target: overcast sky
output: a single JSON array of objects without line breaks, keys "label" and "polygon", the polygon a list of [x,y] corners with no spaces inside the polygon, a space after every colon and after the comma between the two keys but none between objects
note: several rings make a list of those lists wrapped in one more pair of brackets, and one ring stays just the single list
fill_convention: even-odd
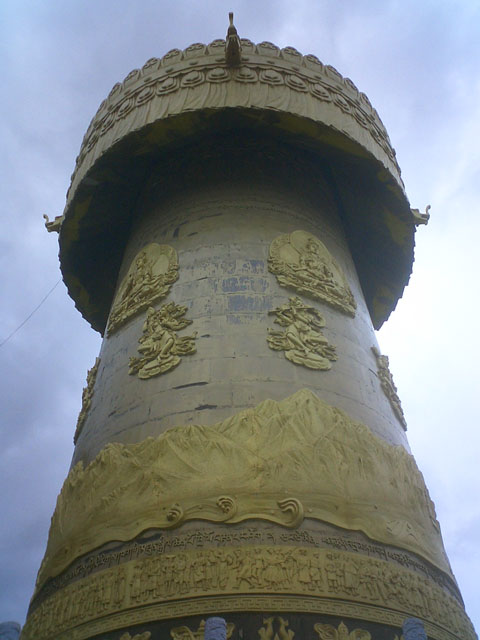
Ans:
[{"label": "overcast sky", "polygon": [[[0,237],[0,343],[17,328],[60,278],[57,235],[45,232],[42,213],[53,217],[63,212],[65,195],[84,132],[99,105],[114,84],[151,57],[197,42],[207,43],[225,35],[229,10],[234,10],[239,35],[257,42],[265,40],[314,54],[353,80],[368,96],[384,122],[396,151],[411,205],[423,209],[431,203],[431,222],[416,233],[416,258],[410,283],[394,314],[377,336],[383,352],[388,355],[408,422],[408,438],[437,509],[448,554],[474,625],[480,630],[480,599],[477,595],[480,576],[479,384],[480,164],[480,0],[222,0],[0,0],[0,175],[2,230]],[[87,369],[92,366],[100,348],[100,338],[80,316],[61,282],[30,320],[0,350],[0,576],[0,622],[13,619],[22,623],[44,551],[50,518],[73,453],[73,436]]]}]

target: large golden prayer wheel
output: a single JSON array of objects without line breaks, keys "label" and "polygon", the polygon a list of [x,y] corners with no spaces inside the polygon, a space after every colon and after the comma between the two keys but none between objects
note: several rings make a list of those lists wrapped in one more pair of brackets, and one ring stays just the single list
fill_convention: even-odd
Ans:
[{"label": "large golden prayer wheel", "polygon": [[73,465],[59,496],[22,640],[201,638],[204,618],[218,614],[226,619],[229,639],[290,640],[294,638],[395,640],[406,617],[421,618],[430,639],[442,640],[475,638],[445,552],[433,504],[406,441],[406,422],[386,358],[379,351],[374,332],[388,318],[410,277],[417,215],[411,212],[389,137],[367,97],[333,68],[293,49],[238,38],[232,27],[227,38],[154,57],[115,86],[90,123],[79,153],[63,217],[47,225],[59,231],[60,259],[65,283],[80,312],[104,338],[99,356],[88,375],[76,429]]}]

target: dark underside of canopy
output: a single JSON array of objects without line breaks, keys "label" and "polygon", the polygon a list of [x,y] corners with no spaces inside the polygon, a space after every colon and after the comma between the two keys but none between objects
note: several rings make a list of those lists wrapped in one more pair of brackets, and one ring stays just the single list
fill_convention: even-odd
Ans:
[{"label": "dark underside of canopy", "polygon": [[153,123],[124,137],[100,156],[82,179],[67,205],[60,235],[60,260],[65,283],[78,309],[96,331],[104,332],[117,281],[119,270],[140,195],[153,169],[163,176],[166,191],[182,188],[182,184],[214,179],[225,180],[253,171],[263,171],[266,177],[289,181],[295,189],[308,189],[318,171],[330,184],[343,224],[374,326],[378,329],[388,317],[407,285],[413,263],[414,227],[408,202],[403,190],[381,163],[357,143],[333,128],[309,121],[298,124],[298,117],[283,113],[234,108],[186,113]]}]

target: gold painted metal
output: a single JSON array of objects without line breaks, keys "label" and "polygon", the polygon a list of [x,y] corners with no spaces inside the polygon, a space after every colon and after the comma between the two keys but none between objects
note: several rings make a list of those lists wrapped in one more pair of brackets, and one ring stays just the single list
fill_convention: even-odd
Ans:
[{"label": "gold painted metal", "polygon": [[[397,627],[401,627],[406,615],[389,609],[343,600],[309,596],[268,595],[256,594],[254,595],[214,596],[207,598],[191,598],[186,601],[179,601],[164,603],[155,603],[125,611],[121,611],[84,623],[80,626],[63,632],[56,632],[49,640],[87,640],[96,634],[111,632],[131,625],[196,615],[216,615],[234,612],[276,612],[281,611],[311,614],[333,615],[342,617],[359,618],[363,620]],[[424,626],[430,640],[466,640],[433,623],[426,621]],[[477,638],[469,634],[467,640]]]},{"label": "gold painted metal", "polygon": [[276,315],[274,322],[285,328],[285,331],[269,329],[267,340],[270,347],[275,350],[283,350],[287,359],[294,363],[311,369],[322,370],[331,370],[331,361],[337,360],[336,350],[323,335],[321,330],[325,325],[325,319],[315,308],[306,305],[297,297],[291,297],[287,303],[270,312],[269,315]]},{"label": "gold painted metal", "polygon": [[378,375],[382,389],[387,397],[397,418],[406,432],[407,428],[407,425],[399,397],[397,392],[397,388],[393,380],[392,374],[389,369],[389,360],[387,356],[381,354],[377,347],[371,347],[372,351],[376,358],[378,370]]},{"label": "gold painted metal", "polygon": [[430,213],[431,205],[427,205],[425,212],[422,212],[418,209],[411,208],[411,212],[414,220],[414,224],[417,226],[422,225],[427,225],[430,218]]},{"label": "gold painted metal", "polygon": [[349,631],[347,626],[342,621],[337,628],[329,624],[317,623],[314,625],[314,629],[321,640],[371,640],[371,635],[368,631],[357,628],[350,632]]},{"label": "gold painted metal", "polygon": [[82,405],[77,421],[76,428],[73,440],[75,445],[79,437],[83,428],[91,403],[93,395],[95,383],[101,358],[97,357],[94,365],[87,373],[87,386],[83,388],[82,397]]},{"label": "gold painted metal", "polygon": [[139,634],[137,634],[132,637],[130,633],[127,632],[122,635],[119,640],[150,640],[151,636],[151,632],[146,632]]},{"label": "gold painted metal", "polygon": [[278,237],[271,243],[268,262],[269,270],[275,274],[280,285],[293,289],[298,292],[317,299],[350,316],[355,317],[356,302],[341,267],[337,264],[324,244],[313,235],[304,231],[299,230]]},{"label": "gold painted metal", "polygon": [[120,286],[114,301],[108,324],[108,335],[112,334],[132,317],[137,315],[168,294],[172,285],[178,278],[178,259],[176,251],[168,245],[160,245],[156,243],[150,243],[139,252],[133,261],[127,274]]},{"label": "gold painted metal", "polygon": [[[475,638],[473,628],[459,601],[421,575],[384,561],[346,552],[284,546],[255,545],[242,547],[225,547],[180,552],[130,561],[74,582],[43,600],[30,614],[22,635],[22,640],[46,640],[53,637],[63,638],[63,633],[72,630],[72,638],[82,637],[82,624],[98,620],[97,634],[104,628],[122,628],[126,619],[115,614],[128,613],[130,625],[157,619],[193,614],[195,598],[201,598],[204,608],[208,605],[214,607],[216,596],[235,596],[221,610],[243,610],[241,596],[283,595],[291,597],[290,611],[317,611],[327,614],[333,610],[338,615],[363,619],[386,620],[410,616],[418,617],[425,621],[429,637],[468,640]],[[157,606],[169,603],[162,617]],[[253,610],[271,610],[257,605]]]},{"label": "gold painted metal", "polygon": [[[280,616],[272,616],[263,620],[263,626],[258,631],[261,640],[293,640],[295,633],[292,629],[287,629],[289,622]],[[275,621],[278,625],[278,631],[274,632],[274,625]]]},{"label": "gold painted metal", "polygon": [[[241,37],[243,62],[239,67],[226,67],[218,61],[218,55],[225,55],[226,40],[217,39],[208,45],[194,44],[184,50],[173,49],[161,58],[150,58],[141,69],[135,69],[128,74],[122,83],[117,83],[98,109],[83,140],[68,195],[70,202],[80,181],[91,166],[125,132],[141,128],[161,118],[169,120],[171,116],[186,111],[212,108],[241,106],[259,109],[291,112],[331,126],[343,126],[389,169],[397,182],[403,187],[397,160],[385,127],[366,96],[360,92],[350,79],[344,77],[332,66],[323,64],[317,57],[311,54],[304,56],[291,46],[281,49],[272,43],[264,42],[258,44]],[[194,69],[187,63],[196,62]],[[167,123],[173,128],[176,123]]]},{"label": "gold painted metal", "polygon": [[57,216],[52,220],[50,222],[49,216],[43,213],[43,217],[45,220],[45,226],[48,232],[55,232],[59,233],[64,219],[64,215]]},{"label": "gold painted metal", "polygon": [[[205,624],[205,620],[202,620],[199,625],[198,629],[196,631],[192,631],[188,626],[174,627],[176,628],[171,629],[170,634],[173,640],[204,640]],[[230,622],[227,622],[226,627],[226,639],[229,640],[231,637],[235,628],[234,624]]]},{"label": "gold painted metal", "polygon": [[38,576],[37,587],[66,568],[76,558],[112,540],[128,541],[150,528],[171,528],[193,518],[232,524],[255,517],[295,528],[305,517],[321,520],[351,530],[360,530],[372,539],[412,551],[450,575],[451,571],[444,551],[434,507],[413,457],[402,447],[391,446],[373,434],[365,425],[355,422],[344,412],[323,402],[309,390],[302,390],[280,402],[266,400],[254,409],[245,410],[213,426],[193,425],[173,428],[156,438],[149,438],[137,444],[109,443],[85,469],[80,461],[70,472],[59,495],[50,530],[46,553]]},{"label": "gold painted metal", "polygon": [[171,302],[161,307],[157,312],[152,306],[148,308],[145,322],[143,326],[143,333],[139,340],[138,350],[142,355],[138,357],[130,357],[129,364],[129,375],[136,375],[143,380],[165,373],[179,365],[181,361],[180,356],[190,355],[196,352],[195,340],[197,332],[189,336],[178,337],[176,332],[180,331],[193,322],[185,318],[187,307]]},{"label": "gold painted metal", "polygon": [[[68,193],[61,233],[61,258],[65,281],[80,310],[95,328],[103,332],[113,290],[100,287],[87,265],[81,231],[93,225],[109,225],[109,220],[128,218],[129,204],[123,212],[117,201],[118,188],[122,185],[133,199],[144,179],[143,172],[124,181],[128,168],[127,159],[138,154],[155,162],[164,154],[167,158],[172,140],[192,142],[201,130],[206,134],[233,127],[268,133],[273,130],[302,147],[318,149],[322,154],[332,149],[331,168],[341,193],[350,192],[345,211],[353,237],[367,229],[373,240],[353,256],[364,288],[375,328],[379,328],[393,309],[407,282],[413,256],[413,216],[406,198],[394,149],[376,110],[350,79],[344,78],[331,65],[325,65],[313,55],[302,55],[292,47],[280,48],[270,43],[255,43],[241,38],[242,60],[240,66],[228,67],[225,62],[225,40],[215,40],[208,45],[195,43],[183,51],[176,49],[159,58],[150,58],[141,69],[135,69],[116,85],[100,106],[84,137]],[[92,243],[92,251],[99,263],[109,265],[109,257]],[[385,268],[377,269],[378,246],[385,248]],[[112,174],[106,179],[102,163],[112,160]],[[117,143],[129,135],[127,149]],[[385,210],[396,223],[383,219]],[[363,186],[364,169],[368,176]]]}]

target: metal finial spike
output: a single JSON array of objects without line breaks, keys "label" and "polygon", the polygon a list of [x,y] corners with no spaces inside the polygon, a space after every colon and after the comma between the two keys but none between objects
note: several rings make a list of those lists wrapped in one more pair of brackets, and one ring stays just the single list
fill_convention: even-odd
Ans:
[{"label": "metal finial spike", "polygon": [[225,55],[227,66],[238,66],[241,61],[241,46],[237,31],[233,23],[233,19],[234,15],[233,12],[229,12],[229,26],[227,31]]},{"label": "metal finial spike", "polygon": [[237,31],[234,25],[233,21],[234,17],[234,13],[233,12],[229,12],[229,26],[227,32],[227,37],[231,35],[237,35]]}]

